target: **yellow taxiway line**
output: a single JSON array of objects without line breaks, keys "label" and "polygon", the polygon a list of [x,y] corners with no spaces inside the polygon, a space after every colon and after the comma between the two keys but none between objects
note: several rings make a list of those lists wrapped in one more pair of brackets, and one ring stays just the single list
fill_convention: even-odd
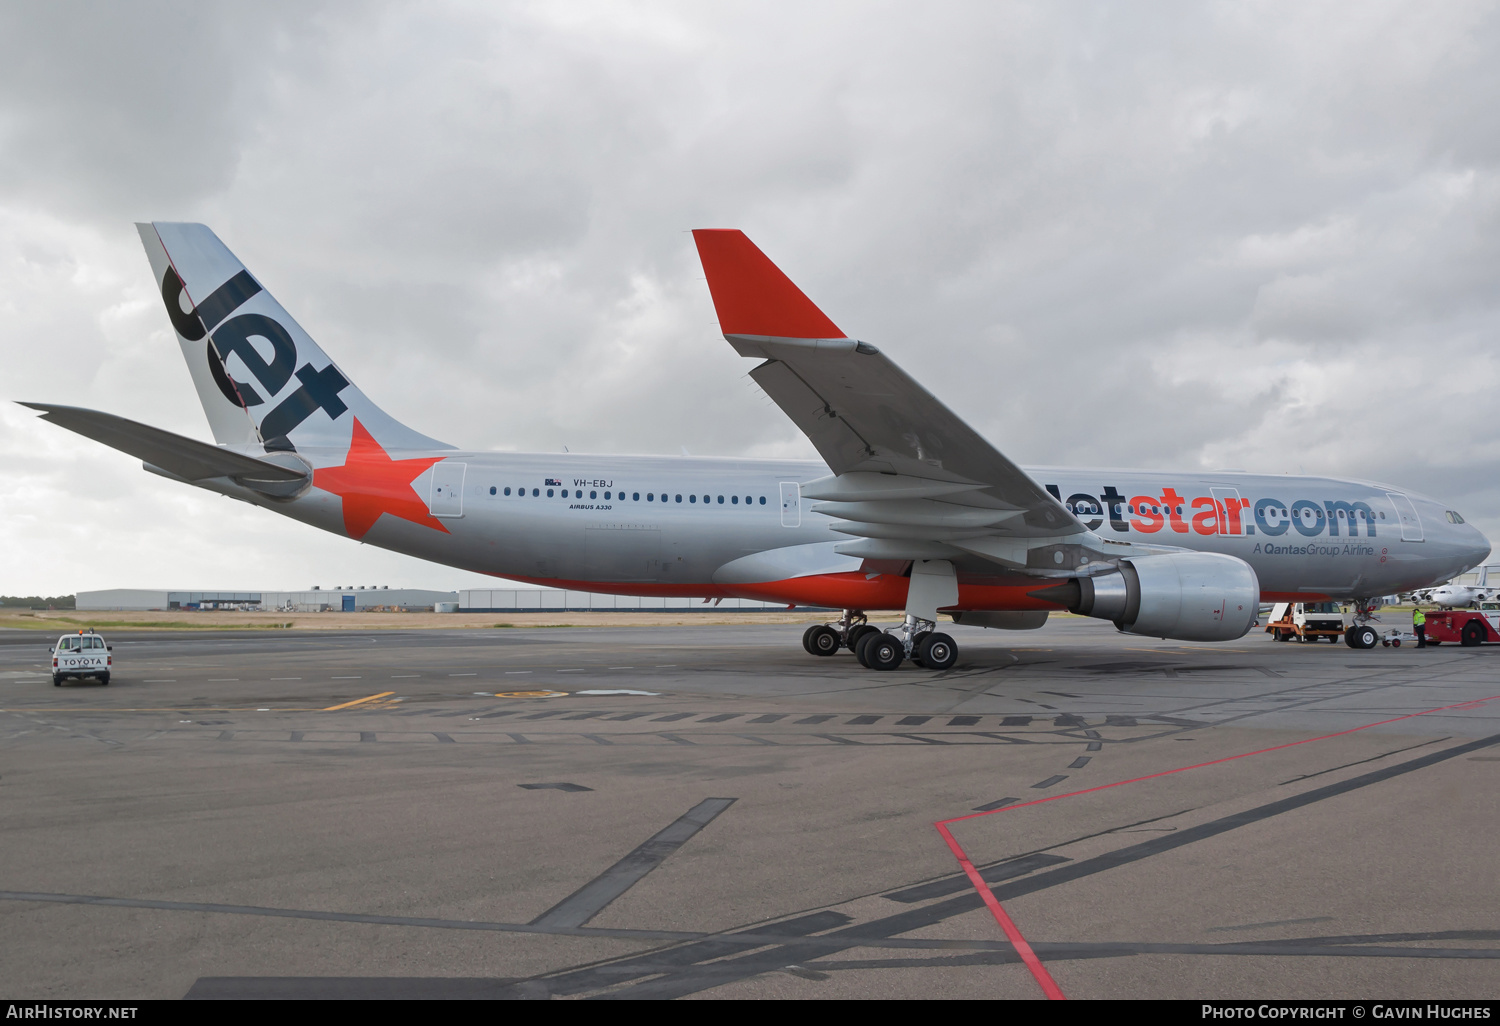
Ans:
[{"label": "yellow taxiway line", "polygon": [[328,707],[321,711],[336,711],[356,706],[393,695],[394,691],[387,691],[331,707]]}]

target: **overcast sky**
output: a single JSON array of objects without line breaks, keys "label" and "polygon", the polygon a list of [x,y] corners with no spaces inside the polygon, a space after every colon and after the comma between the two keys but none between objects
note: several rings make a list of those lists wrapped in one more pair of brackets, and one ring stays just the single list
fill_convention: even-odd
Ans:
[{"label": "overcast sky", "polygon": [[[1026,3],[316,4],[9,3],[0,9],[0,398],[93,406],[199,438],[211,438],[131,222],[184,219],[207,222],[373,400],[418,429],[466,449],[814,457],[811,447],[745,375],[752,366],[721,340],[688,229],[742,227],[845,331],[878,345],[1018,462],[1313,473],[1373,478],[1439,497],[1500,538],[1500,20],[1494,3]],[[466,587],[488,580],[364,546],[143,472],[137,461],[62,430],[7,402],[0,410],[0,594],[63,593],[104,587],[285,588],[340,584]]]}]

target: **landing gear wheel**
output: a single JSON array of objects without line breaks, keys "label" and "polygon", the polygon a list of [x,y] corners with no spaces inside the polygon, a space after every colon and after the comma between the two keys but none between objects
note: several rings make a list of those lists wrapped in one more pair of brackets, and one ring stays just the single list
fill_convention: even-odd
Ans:
[{"label": "landing gear wheel", "polygon": [[1366,650],[1374,648],[1379,638],[1378,633],[1372,628],[1368,626],[1357,626],[1352,628],[1347,637],[1348,644],[1353,648]]},{"label": "landing gear wheel", "polygon": [[817,625],[809,630],[804,637],[804,646],[811,654],[819,656],[831,656],[837,653],[841,645],[838,633],[826,625]]},{"label": "landing gear wheel", "polygon": [[865,641],[863,650],[866,664],[871,669],[883,671],[892,670],[898,667],[904,658],[904,644],[892,635],[881,633],[870,637]]},{"label": "landing gear wheel", "polygon": [[956,661],[958,653],[956,644],[951,637],[942,633],[932,632],[923,635],[919,649],[920,663],[924,668],[940,671],[951,668]]},{"label": "landing gear wheel", "polygon": [[914,665],[921,667],[925,666],[922,656],[922,646],[926,639],[933,633],[929,631],[923,631],[915,636],[912,640],[911,654],[910,658]]},{"label": "landing gear wheel", "polygon": [[866,623],[855,626],[849,630],[847,647],[858,656],[859,642],[872,633],[878,633],[878,628]]},{"label": "landing gear wheel", "polygon": [[1479,646],[1484,641],[1485,633],[1483,626],[1477,622],[1472,621],[1463,628],[1461,635],[1461,645],[1465,647],[1472,647]]},{"label": "landing gear wheel", "polygon": [[857,660],[863,666],[870,668],[866,652],[869,643],[875,640],[876,636],[881,632],[873,629],[869,631],[861,632],[854,647]]},{"label": "landing gear wheel", "polygon": [[817,630],[820,625],[812,625],[805,630],[802,639],[802,644],[805,651],[809,654],[814,654],[811,642],[813,632]]}]

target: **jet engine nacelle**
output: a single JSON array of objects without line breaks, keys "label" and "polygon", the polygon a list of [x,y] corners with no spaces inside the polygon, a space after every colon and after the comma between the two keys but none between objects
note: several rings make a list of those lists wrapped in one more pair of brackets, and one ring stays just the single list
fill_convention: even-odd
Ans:
[{"label": "jet engine nacelle", "polygon": [[1118,570],[1091,577],[1077,578],[1062,586],[1035,593],[1036,597],[1062,602],[1074,613],[1110,620],[1123,632],[1184,641],[1230,641],[1244,636],[1257,620],[1261,588],[1254,570],[1243,560],[1219,553],[1197,552],[1151,555],[1121,560]]}]

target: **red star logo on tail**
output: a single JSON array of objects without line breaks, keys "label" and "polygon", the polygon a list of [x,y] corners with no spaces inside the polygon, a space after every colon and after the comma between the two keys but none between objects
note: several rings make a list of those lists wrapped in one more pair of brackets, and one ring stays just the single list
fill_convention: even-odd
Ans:
[{"label": "red star logo on tail", "polygon": [[361,540],[384,512],[447,533],[443,524],[431,516],[427,505],[410,485],[414,479],[444,457],[428,457],[394,461],[356,418],[350,448],[343,466],[315,469],[313,483],[317,487],[342,497],[346,533],[352,539]]}]

